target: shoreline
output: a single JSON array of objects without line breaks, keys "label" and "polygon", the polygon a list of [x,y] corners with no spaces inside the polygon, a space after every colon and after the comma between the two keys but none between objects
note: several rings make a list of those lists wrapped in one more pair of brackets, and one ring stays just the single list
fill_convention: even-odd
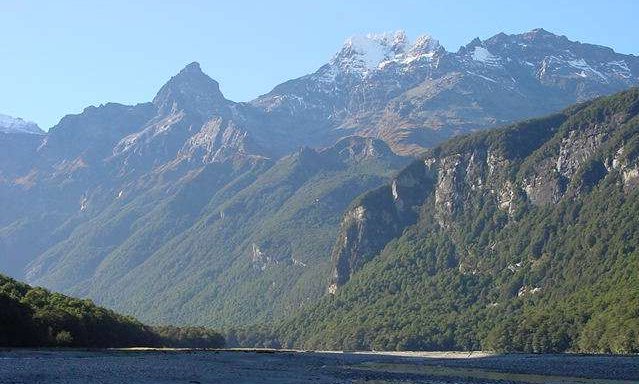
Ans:
[{"label": "shoreline", "polygon": [[518,356],[543,357],[547,356],[598,357],[639,357],[639,354],[614,354],[570,352],[538,354],[521,352],[512,352],[502,353],[490,351],[375,351],[319,350],[261,348],[200,348],[152,347],[96,348],[92,347],[0,347],[0,354],[5,353],[72,352],[126,352],[151,353],[155,352],[168,353],[191,353],[198,352],[233,353],[280,354],[290,353],[299,354],[317,354],[336,355],[406,357],[411,358],[440,359],[474,359],[496,357]]}]

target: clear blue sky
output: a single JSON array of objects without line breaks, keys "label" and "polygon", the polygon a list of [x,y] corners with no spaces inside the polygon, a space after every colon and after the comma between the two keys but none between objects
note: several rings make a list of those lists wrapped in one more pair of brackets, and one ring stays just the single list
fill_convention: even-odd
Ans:
[{"label": "clear blue sky", "polygon": [[207,74],[219,81],[226,97],[236,101],[246,101],[267,92],[278,83],[313,71],[328,60],[348,36],[360,33],[405,30],[410,38],[426,32],[438,39],[451,52],[475,37],[485,39],[499,32],[516,33],[540,27],[576,40],[610,46],[620,53],[639,54],[639,32],[636,27],[639,14],[639,0],[564,1],[558,0],[463,1],[389,0],[244,1],[132,0],[89,1],[55,0],[0,0],[0,112],[33,120],[46,130],[66,114],[79,112],[86,106],[112,101],[130,104],[151,100],[158,88],[187,63],[197,60]]}]

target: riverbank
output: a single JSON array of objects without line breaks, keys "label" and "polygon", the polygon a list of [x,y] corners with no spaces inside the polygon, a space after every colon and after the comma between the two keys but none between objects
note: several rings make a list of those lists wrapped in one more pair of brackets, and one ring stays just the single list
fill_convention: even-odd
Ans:
[{"label": "riverbank", "polygon": [[136,349],[101,350],[0,350],[0,384],[57,383],[61,384],[102,383],[106,384],[135,383],[148,384],[232,382],[241,383],[371,383],[499,383],[628,384],[639,382],[639,356],[536,355],[503,355],[448,352],[325,352],[233,349],[229,350],[157,349]]}]

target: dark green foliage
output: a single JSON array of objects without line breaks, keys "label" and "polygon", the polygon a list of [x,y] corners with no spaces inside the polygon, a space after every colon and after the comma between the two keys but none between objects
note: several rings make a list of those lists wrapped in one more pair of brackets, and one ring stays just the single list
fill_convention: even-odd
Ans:
[{"label": "dark green foliage", "polygon": [[0,322],[0,345],[7,346],[71,346],[116,347],[153,344],[154,334],[142,324],[132,318],[119,315],[111,311],[96,306],[88,300],[75,299],[39,288],[33,288],[0,275],[0,306],[2,310]]},{"label": "dark green foliage", "polygon": [[218,348],[225,345],[225,339],[221,334],[208,328],[202,327],[186,327],[164,326],[156,326],[151,329],[160,340],[161,345],[165,346],[185,348]]},{"label": "dark green foliage", "polygon": [[[621,171],[605,167],[616,156],[630,163],[638,161],[634,151],[639,125],[638,111],[639,89],[568,109],[564,114],[527,122],[503,129],[454,140],[432,151],[428,156],[443,156],[460,153],[474,153],[481,148],[502,152],[511,162],[501,173],[491,176],[515,183],[532,174],[552,175],[556,163],[546,161],[555,153],[571,131],[605,125],[605,141],[575,172],[558,203],[531,204],[520,189],[515,200],[516,208],[509,213],[499,208],[491,194],[468,191],[459,183],[453,192],[464,201],[447,217],[439,216],[434,196],[426,196],[422,204],[419,222],[405,229],[401,236],[392,241],[332,296],[327,296],[315,306],[279,326],[277,333],[284,346],[327,349],[454,350],[484,349],[541,353],[566,351],[631,353],[639,351],[639,189],[625,182]],[[621,156],[617,148],[625,147]]]},{"label": "dark green foliage", "polygon": [[227,347],[236,348],[282,348],[278,335],[275,331],[274,327],[263,325],[256,325],[240,328],[229,328],[222,331]]},{"label": "dark green foliage", "polygon": [[224,339],[219,333],[203,328],[148,327],[134,319],[94,305],[91,301],[76,299],[40,288],[34,288],[0,275],[0,347],[40,347],[45,346],[68,347],[118,347],[141,346],[198,347],[220,347],[224,345]]}]

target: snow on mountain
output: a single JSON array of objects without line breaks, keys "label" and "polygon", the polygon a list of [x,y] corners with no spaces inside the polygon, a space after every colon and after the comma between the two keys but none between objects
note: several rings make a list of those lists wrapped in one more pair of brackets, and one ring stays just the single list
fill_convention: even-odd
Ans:
[{"label": "snow on mountain", "polygon": [[471,56],[476,61],[481,62],[487,65],[500,65],[500,58],[492,54],[485,48],[480,46],[476,46]]},{"label": "snow on mountain", "polygon": [[408,39],[404,31],[399,31],[353,36],[347,39],[341,51],[329,63],[347,73],[354,73],[362,75],[367,75],[378,69],[382,69],[391,63],[408,64],[423,58],[432,58],[436,52],[442,49],[438,41],[427,35],[420,36],[413,43]]},{"label": "snow on mountain", "polygon": [[362,35],[349,38],[335,55],[314,73],[286,82],[250,103],[280,120],[271,124],[286,132],[287,140],[295,131],[301,140],[308,140],[313,135],[326,146],[342,129],[352,134],[383,138],[399,153],[415,153],[449,136],[553,112],[573,103],[616,92],[639,84],[639,57],[617,53],[611,48],[573,41],[540,28],[520,34],[500,33],[485,40],[476,38],[456,51],[446,51],[437,40],[427,35],[412,40],[402,31]]},{"label": "snow on mountain", "polygon": [[594,69],[582,58],[578,59],[570,60],[566,63],[579,71],[577,75],[581,77],[586,77],[590,74],[600,77],[602,81],[608,81],[607,77],[600,72]]},{"label": "snow on mountain", "polygon": [[45,133],[38,127],[38,125],[32,122],[2,114],[0,114],[0,133],[14,133],[37,134],[41,134]]},{"label": "snow on mountain", "polygon": [[363,79],[390,68],[399,69],[402,73],[419,66],[432,69],[436,68],[440,59],[445,58],[454,67],[461,70],[482,68],[499,72],[504,79],[512,79],[512,64],[535,68],[536,76],[545,82],[550,77],[556,79],[586,79],[603,84],[609,84],[615,81],[627,82],[636,76],[623,55],[617,54],[610,48],[570,41],[564,36],[555,35],[542,29],[537,29],[518,35],[499,34],[487,40],[483,41],[477,38],[457,52],[448,52],[432,37],[423,35],[411,42],[404,31],[377,33],[354,36],[347,39],[342,48],[321,71],[321,81],[334,81],[338,74],[354,75]]}]

